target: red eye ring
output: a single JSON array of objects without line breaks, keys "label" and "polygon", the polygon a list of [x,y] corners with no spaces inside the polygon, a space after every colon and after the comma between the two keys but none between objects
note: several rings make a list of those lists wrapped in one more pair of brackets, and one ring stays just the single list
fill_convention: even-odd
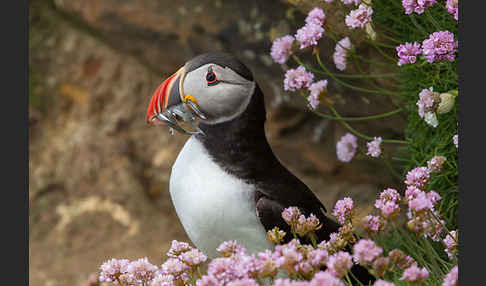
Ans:
[{"label": "red eye ring", "polygon": [[213,71],[211,67],[210,67],[206,75],[206,79],[208,86],[214,85],[218,83],[218,80],[216,75]]}]

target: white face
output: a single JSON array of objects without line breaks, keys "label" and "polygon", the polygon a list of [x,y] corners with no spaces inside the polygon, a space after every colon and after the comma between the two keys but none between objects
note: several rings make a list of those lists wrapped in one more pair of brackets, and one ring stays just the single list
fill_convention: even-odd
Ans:
[{"label": "white face", "polygon": [[[197,104],[200,110],[206,115],[207,119],[202,121],[208,124],[215,124],[231,120],[240,115],[246,108],[254,91],[255,86],[255,82],[247,80],[229,68],[210,63],[202,66],[186,74],[183,85],[183,89],[186,96],[191,95],[197,100]],[[213,84],[208,83],[206,75],[212,71],[218,80]]]}]

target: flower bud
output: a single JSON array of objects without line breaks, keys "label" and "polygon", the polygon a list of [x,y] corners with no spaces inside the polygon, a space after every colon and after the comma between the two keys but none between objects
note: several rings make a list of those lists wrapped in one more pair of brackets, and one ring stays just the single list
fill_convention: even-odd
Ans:
[{"label": "flower bud", "polygon": [[441,93],[440,96],[440,102],[437,109],[437,113],[440,114],[444,114],[448,112],[454,107],[455,101],[455,97],[453,94],[449,93]]}]

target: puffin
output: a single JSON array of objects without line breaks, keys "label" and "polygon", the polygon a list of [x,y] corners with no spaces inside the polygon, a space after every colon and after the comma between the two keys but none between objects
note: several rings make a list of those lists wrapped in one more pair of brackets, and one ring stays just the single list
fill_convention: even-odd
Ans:
[{"label": "puffin", "polygon": [[323,204],[307,186],[284,166],[274,154],[265,134],[266,113],[263,94],[251,71],[232,54],[220,52],[208,52],[194,57],[159,86],[151,98],[146,115],[147,123],[151,125],[165,125],[182,133],[190,135],[172,167],[169,185],[170,196],[178,216],[188,236],[195,246],[211,258],[218,257],[217,247],[224,241],[235,240],[246,248],[249,253],[254,253],[275,247],[265,239],[267,231],[277,227],[286,232],[285,242],[292,240],[290,228],[282,218],[282,212],[286,207],[295,206],[306,216],[313,214],[320,220],[322,227],[316,231],[317,241],[328,240],[331,233],[337,232],[340,225],[326,215],[327,210]]}]

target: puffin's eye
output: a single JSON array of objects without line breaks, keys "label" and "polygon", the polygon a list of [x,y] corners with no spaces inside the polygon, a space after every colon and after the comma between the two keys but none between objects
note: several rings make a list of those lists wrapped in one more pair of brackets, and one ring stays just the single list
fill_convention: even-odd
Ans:
[{"label": "puffin's eye", "polygon": [[206,75],[206,79],[208,86],[216,85],[218,82],[218,80],[215,73],[213,72],[211,67],[207,69],[209,70],[208,71]]}]

